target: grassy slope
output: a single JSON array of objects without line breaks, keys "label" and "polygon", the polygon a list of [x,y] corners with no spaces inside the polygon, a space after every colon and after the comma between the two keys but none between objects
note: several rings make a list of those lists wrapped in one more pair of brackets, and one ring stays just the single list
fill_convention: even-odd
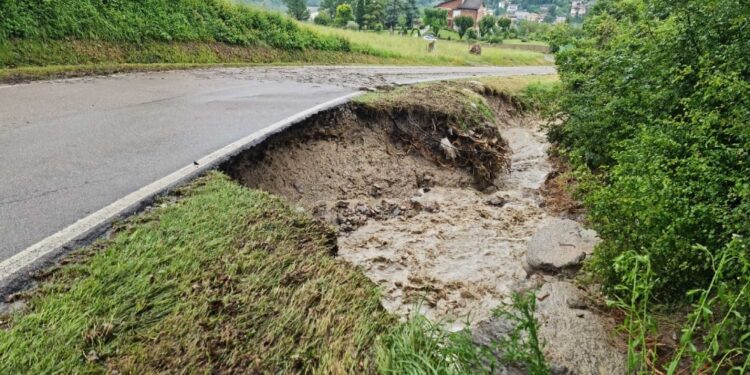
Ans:
[{"label": "grassy slope", "polygon": [[0,82],[12,82],[40,78],[108,73],[124,71],[176,69],[220,65],[313,63],[320,64],[409,64],[430,65],[520,65],[547,64],[541,54],[486,48],[482,56],[470,55],[465,44],[441,41],[435,54],[426,54],[424,40],[372,33],[358,33],[298,23],[280,14],[250,7],[232,4],[222,0],[193,1],[189,0],[155,0],[142,4],[135,2],[103,2],[91,0],[52,0],[39,3],[33,0],[0,1]]},{"label": "grassy slope", "polygon": [[145,373],[189,368],[196,372],[282,372],[355,373],[373,370],[370,351],[375,338],[392,320],[381,307],[373,283],[351,266],[332,259],[333,242],[329,232],[278,199],[261,192],[244,189],[216,173],[184,190],[185,198],[138,217],[122,226],[117,237],[83,251],[85,261],[67,266],[55,273],[30,299],[27,313],[14,316],[0,332],[0,374],[46,373],[53,369],[63,373],[99,372],[105,369]]},{"label": "grassy slope", "polygon": [[395,35],[391,35],[387,32],[378,33],[370,32],[363,32],[312,25],[304,25],[323,35],[340,37],[349,40],[353,51],[381,57],[395,59],[404,64],[441,65],[499,65],[503,66],[522,65],[546,65],[551,64],[544,60],[544,54],[519,50],[514,50],[485,46],[480,56],[470,54],[468,45],[462,42],[441,40],[436,43],[436,50],[432,53],[427,53],[427,42],[421,38]]}]

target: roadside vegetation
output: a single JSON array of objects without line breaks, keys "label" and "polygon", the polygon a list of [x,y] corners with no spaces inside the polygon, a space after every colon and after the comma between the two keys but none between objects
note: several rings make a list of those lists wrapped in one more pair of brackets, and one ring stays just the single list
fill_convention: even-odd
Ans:
[{"label": "roadside vegetation", "polygon": [[403,64],[436,65],[497,65],[502,66],[525,65],[547,65],[552,63],[546,61],[542,53],[529,51],[507,49],[489,46],[484,47],[480,56],[469,53],[469,46],[462,42],[443,40],[437,41],[433,52],[428,52],[428,42],[416,35],[405,35],[391,34],[386,31],[380,32],[369,32],[335,28],[317,25],[309,25],[308,27],[322,35],[339,37],[351,41],[351,51],[373,56],[377,56],[385,59]]},{"label": "roadside vegetation", "polygon": [[363,34],[338,32],[301,24],[279,13],[221,0],[196,2],[185,0],[172,1],[160,0],[143,3],[129,1],[117,2],[103,2],[87,0],[37,2],[26,0],[8,0],[0,3],[0,81],[10,82],[28,79],[145,70],[181,69],[215,65],[282,64],[413,64],[436,65],[532,65],[546,64],[541,54],[521,51],[489,51],[483,56],[470,55],[466,46],[446,45],[431,56],[426,53],[426,40],[399,38],[371,33]]},{"label": "roadside vegetation", "polygon": [[624,312],[623,330],[629,339],[629,366],[637,373],[723,373],[744,374],[750,371],[750,266],[750,126],[750,5],[736,0],[671,2],[659,0],[599,1],[577,35],[558,35],[559,51],[556,57],[562,84],[557,105],[560,125],[550,127],[550,136],[573,166],[580,196],[587,207],[589,220],[603,240],[587,270],[603,284],[616,306]]},{"label": "roadside vegetation", "polygon": [[120,225],[116,236],[77,253],[70,264],[52,272],[37,290],[31,292],[24,312],[5,320],[0,331],[0,374],[71,373],[111,372],[132,373],[174,372],[179,369],[213,373],[355,373],[372,372],[376,364],[371,360],[375,338],[395,322],[380,305],[375,286],[356,268],[334,259],[335,235],[305,214],[301,214],[281,200],[266,193],[243,188],[222,175],[213,174],[179,191],[184,198],[163,203],[159,208]]}]

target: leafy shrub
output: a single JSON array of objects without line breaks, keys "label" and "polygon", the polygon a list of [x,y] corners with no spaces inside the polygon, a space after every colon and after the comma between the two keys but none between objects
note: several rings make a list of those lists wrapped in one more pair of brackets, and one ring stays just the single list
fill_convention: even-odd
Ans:
[{"label": "leafy shrub", "polygon": [[474,19],[469,16],[458,16],[453,19],[453,22],[457,29],[460,38],[463,38],[467,31],[474,26]]},{"label": "leafy shrub", "polygon": [[348,21],[345,27],[347,29],[351,30],[355,30],[355,31],[359,30],[359,26],[356,22],[352,21]]},{"label": "leafy shrub", "polygon": [[[694,303],[699,296],[691,291],[709,290],[708,298],[718,298],[711,315],[697,320],[698,331],[710,332],[721,323],[724,332],[734,332],[734,340],[718,340],[710,355],[698,359],[714,367],[724,355],[732,359],[720,366],[732,367],[748,358],[750,304],[745,287],[748,278],[747,263],[734,256],[731,265],[718,274],[715,262],[732,250],[748,256],[747,238],[750,234],[750,68],[750,3],[733,0],[671,2],[663,0],[598,1],[577,39],[573,33],[557,35],[555,44],[569,46],[557,52],[556,59],[563,86],[560,104],[565,111],[563,126],[551,130],[550,138],[560,144],[576,167],[591,222],[603,240],[590,267],[612,294],[627,295],[629,269],[611,265],[629,251],[648,259],[653,273],[650,302]],[[726,310],[733,312],[727,321],[720,320]]]},{"label": "leafy shrub", "polygon": [[333,22],[335,26],[340,27],[345,27],[349,21],[354,21],[352,6],[348,4],[341,4],[336,7],[336,14]]},{"label": "leafy shrub", "polygon": [[470,40],[477,40],[478,38],[478,36],[476,30],[472,28],[471,28],[467,30],[466,35],[467,39]]}]

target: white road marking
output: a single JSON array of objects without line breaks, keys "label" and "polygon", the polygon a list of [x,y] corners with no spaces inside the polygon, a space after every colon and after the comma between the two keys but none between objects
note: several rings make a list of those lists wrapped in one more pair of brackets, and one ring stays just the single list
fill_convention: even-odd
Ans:
[{"label": "white road marking", "polygon": [[326,102],[286,118],[224,147],[198,160],[197,166],[193,163],[126,196],[29,247],[0,263],[0,284],[7,282],[21,271],[28,267],[33,266],[35,262],[54,252],[67,244],[108,223],[137,206],[144,201],[187,182],[204,172],[217,166],[231,156],[259,143],[271,135],[287,128],[319,112],[347,102],[353,98],[364,93],[356,92]]}]

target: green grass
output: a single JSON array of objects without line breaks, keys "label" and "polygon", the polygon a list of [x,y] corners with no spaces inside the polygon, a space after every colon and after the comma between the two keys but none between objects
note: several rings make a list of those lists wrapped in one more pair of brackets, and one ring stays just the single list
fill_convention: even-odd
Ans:
[{"label": "green grass", "polygon": [[537,41],[531,40],[524,42],[520,39],[505,39],[502,44],[513,45],[526,45],[545,46],[549,46],[549,44],[545,42],[541,41]]},{"label": "green grass", "polygon": [[77,254],[79,260],[62,267],[29,296],[27,309],[12,316],[0,333],[0,374],[97,373],[116,370],[125,373],[177,372],[187,370],[198,373],[236,372],[309,373],[362,373],[374,371],[373,351],[375,337],[394,321],[381,307],[374,284],[355,268],[331,257],[336,241],[331,232],[278,199],[262,192],[245,189],[219,174],[213,174],[182,190],[183,198],[126,222],[113,240],[104,241]]},{"label": "green grass", "polygon": [[75,41],[44,41],[24,40],[0,44],[0,60],[13,61],[14,68],[0,69],[0,82],[19,82],[37,79],[71,77],[98,74],[109,74],[121,72],[170,70],[223,66],[278,65],[307,63],[320,64],[378,64],[384,59],[360,53],[340,51],[312,50],[286,50],[261,46],[250,48],[215,42],[211,43],[181,43],[149,42],[137,44],[109,42]]},{"label": "green grass", "polygon": [[440,40],[436,44],[436,50],[432,53],[427,53],[427,41],[419,37],[392,35],[387,32],[362,32],[308,24],[303,25],[323,35],[339,37],[350,41],[352,51],[364,53],[384,58],[397,60],[401,64],[434,65],[493,65],[504,66],[527,65],[550,65],[541,53],[519,50],[513,50],[496,47],[484,46],[480,56],[469,54],[469,47],[465,42]]},{"label": "green grass", "polygon": [[186,0],[155,0],[140,4],[136,2],[104,2],[92,0],[51,0],[40,3],[32,0],[16,0],[0,6],[0,82],[14,82],[42,78],[75,76],[123,71],[168,69],[167,64],[176,69],[227,64],[368,64],[419,65],[539,65],[548,64],[540,53],[486,48],[481,56],[470,55],[465,43],[440,41],[436,52],[427,54],[425,40],[373,33],[355,32],[299,23],[281,14],[218,0],[196,1]]}]

